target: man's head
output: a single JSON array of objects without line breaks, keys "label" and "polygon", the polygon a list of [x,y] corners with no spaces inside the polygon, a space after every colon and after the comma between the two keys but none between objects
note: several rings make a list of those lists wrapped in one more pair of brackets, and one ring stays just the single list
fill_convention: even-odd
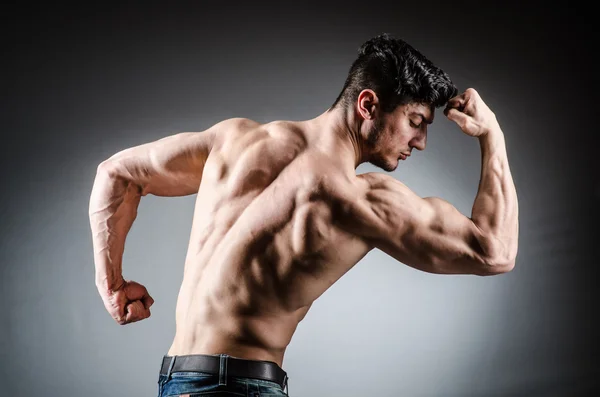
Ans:
[{"label": "man's head", "polygon": [[363,153],[369,162],[387,171],[393,171],[404,154],[409,154],[414,147],[422,151],[426,146],[427,127],[433,120],[435,109],[445,105],[448,100],[459,92],[446,73],[437,67],[422,54],[401,39],[394,38],[388,34],[382,34],[367,41],[360,47],[357,58],[352,65],[342,91],[330,109],[341,108],[347,111],[353,111],[360,122],[360,137],[362,145],[367,153]]}]

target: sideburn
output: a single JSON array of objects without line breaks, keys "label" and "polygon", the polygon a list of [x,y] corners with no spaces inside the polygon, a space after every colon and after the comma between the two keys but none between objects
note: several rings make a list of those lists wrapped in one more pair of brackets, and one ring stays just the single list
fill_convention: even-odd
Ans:
[{"label": "sideburn", "polygon": [[382,117],[378,117],[375,121],[374,125],[373,126],[369,132],[367,138],[366,143],[368,147],[373,148],[376,146],[379,139],[383,130],[383,121]]}]

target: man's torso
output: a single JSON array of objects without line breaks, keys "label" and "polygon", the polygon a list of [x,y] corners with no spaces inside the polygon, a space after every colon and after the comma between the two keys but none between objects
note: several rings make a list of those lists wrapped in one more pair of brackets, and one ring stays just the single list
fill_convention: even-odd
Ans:
[{"label": "man's torso", "polygon": [[176,335],[168,355],[225,353],[235,357],[273,361],[281,366],[285,350],[299,322],[303,319],[313,302],[362,258],[372,247],[352,232],[347,217],[347,203],[364,190],[362,178],[345,174],[336,158],[318,149],[307,140],[306,127],[294,122],[275,122],[263,125],[247,120],[237,128],[220,133],[206,162],[197,198],[183,279],[177,303]]}]

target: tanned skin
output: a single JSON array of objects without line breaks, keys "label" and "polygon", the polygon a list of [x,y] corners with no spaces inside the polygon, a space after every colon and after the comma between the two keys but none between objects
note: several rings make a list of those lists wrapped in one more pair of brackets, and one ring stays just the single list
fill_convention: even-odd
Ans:
[{"label": "tanned skin", "polygon": [[377,172],[356,175],[357,166],[365,161],[392,172],[414,149],[425,150],[428,125],[433,122],[435,109],[426,104],[412,103],[399,106],[391,113],[382,113],[376,92],[365,88],[350,109],[332,108],[313,119],[301,121],[276,121],[264,124],[243,118],[226,119],[201,132],[181,133],[117,153],[99,165],[91,195],[89,211],[93,239],[96,285],[108,312],[121,325],[148,318],[153,300],[143,285],[123,278],[122,263],[125,239],[134,221],[141,198],[149,194],[168,197],[197,194],[192,227],[176,309],[176,334],[167,355],[226,354],[241,358],[272,361],[282,366],[284,353],[298,325],[315,300],[374,248],[380,249],[404,264],[429,273],[448,274],[496,275],[508,272],[515,266],[518,236],[518,201],[508,162],[504,136],[496,117],[473,88],[451,99],[443,113],[466,134],[479,140],[482,155],[480,183],[470,218],[464,215],[446,201],[437,197],[420,197],[392,176]]}]

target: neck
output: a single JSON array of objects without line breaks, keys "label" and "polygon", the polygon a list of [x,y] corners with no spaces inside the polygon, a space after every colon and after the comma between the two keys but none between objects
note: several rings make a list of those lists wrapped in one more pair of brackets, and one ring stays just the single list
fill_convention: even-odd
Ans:
[{"label": "neck", "polygon": [[362,124],[360,118],[356,117],[353,111],[339,108],[330,109],[310,121],[317,125],[319,131],[328,132],[322,136],[323,140],[322,144],[323,149],[329,152],[335,152],[335,156],[342,161],[355,169],[362,163],[367,161],[366,152],[361,134],[361,128]]}]

